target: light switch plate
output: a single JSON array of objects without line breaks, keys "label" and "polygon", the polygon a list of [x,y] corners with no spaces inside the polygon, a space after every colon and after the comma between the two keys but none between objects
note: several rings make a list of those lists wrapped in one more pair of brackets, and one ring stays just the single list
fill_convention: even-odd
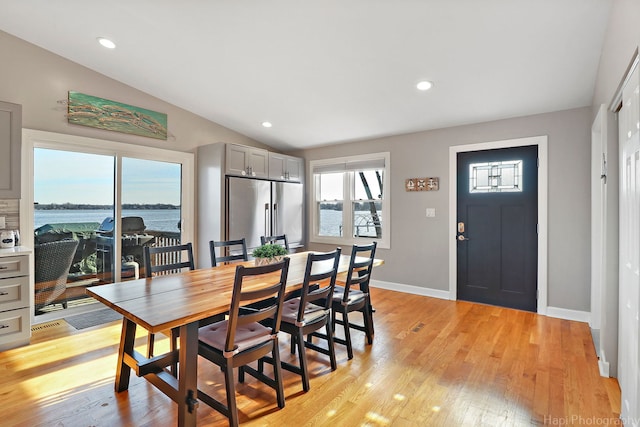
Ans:
[{"label": "light switch plate", "polygon": [[426,217],[434,217],[436,216],[436,212],[435,208],[426,208]]}]

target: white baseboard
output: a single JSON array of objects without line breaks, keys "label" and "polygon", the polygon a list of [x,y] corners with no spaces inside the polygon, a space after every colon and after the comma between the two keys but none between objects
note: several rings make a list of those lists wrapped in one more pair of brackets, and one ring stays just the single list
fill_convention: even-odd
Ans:
[{"label": "white baseboard", "polygon": [[[451,300],[450,294],[449,290],[443,290],[396,283],[371,279],[370,285],[373,287],[424,296],[448,300]],[[553,307],[547,307],[545,316],[569,320],[589,323],[590,317],[590,312],[589,312]]]},{"label": "white baseboard", "polygon": [[450,294],[448,290],[441,290],[416,286],[376,280],[372,279],[370,285],[373,287],[396,291],[412,294],[448,300],[450,299]]},{"label": "white baseboard", "polygon": [[590,319],[590,312],[581,311],[548,306],[546,312],[546,316],[557,318],[582,322],[589,323]]}]

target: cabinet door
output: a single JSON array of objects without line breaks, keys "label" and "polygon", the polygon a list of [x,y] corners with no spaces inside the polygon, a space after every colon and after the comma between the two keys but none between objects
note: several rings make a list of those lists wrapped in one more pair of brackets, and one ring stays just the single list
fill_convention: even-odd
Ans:
[{"label": "cabinet door", "polygon": [[21,112],[22,112],[21,105],[4,102],[0,102],[0,199],[19,199],[21,195],[20,177],[22,121]]},{"label": "cabinet door", "polygon": [[245,176],[248,174],[249,158],[249,151],[248,147],[232,144],[226,144],[226,153],[225,168],[226,174],[231,175]]},{"label": "cabinet door", "polygon": [[269,178],[275,180],[285,180],[286,164],[285,155],[280,154],[276,153],[269,153]]},{"label": "cabinet door", "polygon": [[286,156],[285,161],[287,175],[286,176],[288,181],[301,182],[304,171],[304,160],[296,157]]},{"label": "cabinet door", "polygon": [[268,151],[261,149],[253,148],[249,148],[249,172],[251,177],[258,178],[268,178],[269,174],[269,155]]}]

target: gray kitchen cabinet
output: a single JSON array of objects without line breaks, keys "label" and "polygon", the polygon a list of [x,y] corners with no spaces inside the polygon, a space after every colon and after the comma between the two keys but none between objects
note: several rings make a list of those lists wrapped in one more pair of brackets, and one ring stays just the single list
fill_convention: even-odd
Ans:
[{"label": "gray kitchen cabinet", "polygon": [[20,248],[4,249],[0,251],[0,351],[28,344],[30,339],[31,331],[30,321],[31,317],[29,279],[29,255],[19,251]]},{"label": "gray kitchen cabinet", "polygon": [[255,178],[268,178],[268,162],[269,154],[267,150],[234,144],[226,144],[226,174],[229,175],[243,176]]},{"label": "gray kitchen cabinet", "polygon": [[0,101],[0,199],[19,199],[21,196],[21,185],[20,181],[21,173],[20,169],[21,159],[22,112],[21,105]]},{"label": "gray kitchen cabinet", "polygon": [[269,178],[274,180],[296,182],[301,182],[304,171],[304,159],[282,154],[269,152]]}]

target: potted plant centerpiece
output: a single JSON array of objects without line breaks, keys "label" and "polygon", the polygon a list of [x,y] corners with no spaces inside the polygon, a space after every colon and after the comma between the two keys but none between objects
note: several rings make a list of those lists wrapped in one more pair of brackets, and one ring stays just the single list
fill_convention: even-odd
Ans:
[{"label": "potted plant centerpiece", "polygon": [[281,261],[288,252],[285,247],[277,244],[265,244],[254,249],[252,254],[255,259],[255,265],[262,265],[269,264]]}]

